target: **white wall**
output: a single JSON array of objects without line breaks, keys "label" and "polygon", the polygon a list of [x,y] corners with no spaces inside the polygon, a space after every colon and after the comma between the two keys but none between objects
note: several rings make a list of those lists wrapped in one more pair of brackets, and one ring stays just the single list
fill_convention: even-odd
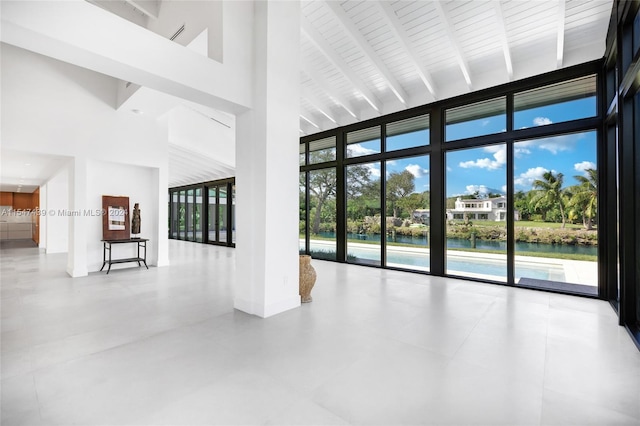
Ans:
[{"label": "white wall", "polygon": [[[39,223],[39,248],[46,249],[47,229],[47,224],[46,217],[41,215]],[[46,211],[47,199],[48,190],[48,186],[46,183],[40,186],[39,197],[39,207],[42,211]]]},{"label": "white wall", "polygon": [[223,3],[223,63],[217,62],[85,1],[47,2],[13,1],[2,1],[0,17],[2,24],[2,41],[28,49],[108,75],[228,112],[237,113],[251,107],[251,58],[249,54],[251,47],[252,23],[250,12],[254,3],[249,1],[231,1]]},{"label": "white wall", "polygon": [[46,183],[46,202],[42,207],[44,213],[40,219],[41,223],[45,222],[45,245],[47,254],[68,252],[69,217],[61,212],[69,210],[68,185],[68,170],[66,166]]},{"label": "white wall", "polygon": [[173,41],[185,46],[206,29],[208,29],[208,57],[219,62],[223,62],[223,26],[222,17],[223,1],[195,1],[183,0],[181,1],[165,1],[160,3],[159,15],[157,19],[150,19],[147,25],[148,29],[167,38],[171,37],[184,23],[186,29]]},{"label": "white wall", "polygon": [[[121,196],[129,197],[130,215],[135,203],[139,203],[141,214],[141,232],[139,236],[143,238],[149,238],[148,246],[147,263],[156,265],[158,259],[157,250],[152,249],[158,245],[157,231],[158,225],[158,219],[154,190],[154,168],[132,166],[97,160],[88,160],[87,169],[87,199],[86,208],[90,210],[100,210],[102,206],[102,195]],[[102,264],[102,216],[89,216],[84,218],[87,238],[87,267],[89,272],[98,271]],[[134,257],[135,244],[114,245],[113,258]],[[123,267],[131,267],[136,264],[113,265],[112,269]]]},{"label": "white wall", "polygon": [[166,136],[154,120],[128,111],[118,111],[114,109],[116,97],[116,79],[2,43],[1,85],[2,95],[2,144],[4,149],[70,156],[81,156],[148,166],[160,166],[166,164]]},{"label": "white wall", "polygon": [[[69,156],[79,168],[69,177],[76,180],[74,185],[60,177],[47,184],[47,210],[59,207],[93,208],[102,195],[128,195],[133,198],[139,198],[142,207],[145,233],[150,233],[155,225],[148,257],[152,262],[163,258],[162,264],[167,264],[168,250],[166,226],[159,228],[159,217],[166,217],[166,204],[162,205],[167,188],[167,160],[168,138],[166,126],[158,124],[155,120],[126,111],[114,110],[117,82],[113,78],[8,45],[2,43],[1,115],[3,148],[36,153]],[[61,218],[55,217],[48,220],[46,246],[49,253],[70,250],[71,268],[67,269],[72,276],[81,276],[88,271],[97,270],[96,265],[102,257],[100,245],[101,233],[92,229],[91,221],[100,219],[74,219],[74,245],[70,244],[68,235],[63,231]],[[118,168],[103,166],[110,163],[129,164]],[[83,187],[85,178],[92,186]],[[68,198],[61,202],[63,192]],[[69,217],[64,224],[69,228]]]}]

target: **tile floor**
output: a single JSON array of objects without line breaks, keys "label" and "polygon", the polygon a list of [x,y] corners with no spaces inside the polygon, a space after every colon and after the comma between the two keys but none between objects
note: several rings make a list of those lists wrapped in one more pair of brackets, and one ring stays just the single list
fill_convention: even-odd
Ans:
[{"label": "tile floor", "polygon": [[264,320],[234,310],[232,300],[235,263],[233,249],[170,240],[171,267],[114,269],[109,275],[95,272],[84,278],[70,279],[65,272],[66,255],[45,255],[33,248],[5,248],[1,249],[1,425],[342,425],[346,424],[531,425],[640,425],[640,354],[606,302],[527,290],[318,261],[312,261],[319,274],[311,303]]}]

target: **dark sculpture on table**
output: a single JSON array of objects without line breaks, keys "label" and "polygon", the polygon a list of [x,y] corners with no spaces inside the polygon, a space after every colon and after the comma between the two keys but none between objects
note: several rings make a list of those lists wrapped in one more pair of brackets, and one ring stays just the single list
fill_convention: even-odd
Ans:
[{"label": "dark sculpture on table", "polygon": [[140,238],[137,236],[140,232],[141,221],[140,214],[139,203],[135,203],[133,212],[132,217],[131,233],[135,235],[133,238]]}]

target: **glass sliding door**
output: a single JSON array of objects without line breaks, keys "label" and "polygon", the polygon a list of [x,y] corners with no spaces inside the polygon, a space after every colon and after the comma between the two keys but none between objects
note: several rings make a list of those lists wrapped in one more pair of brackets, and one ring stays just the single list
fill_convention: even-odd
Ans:
[{"label": "glass sliding door", "polygon": [[596,295],[598,283],[597,248],[598,244],[597,215],[598,182],[596,144],[596,131],[591,131],[516,142],[514,146],[514,183],[515,191],[514,204],[518,218],[515,222],[515,283],[528,286],[557,289]]},{"label": "glass sliding door", "polygon": [[307,223],[306,190],[306,172],[301,172],[299,175],[299,250],[300,254],[306,254],[306,231]]},{"label": "glass sliding door", "polygon": [[315,258],[321,259],[336,260],[336,252],[337,248],[336,241],[336,172],[335,167],[324,169],[309,171],[309,224],[310,254]]},{"label": "glass sliding door", "polygon": [[232,244],[235,245],[236,241],[236,232],[235,221],[236,215],[235,217],[236,201],[236,185],[232,183],[231,190],[232,199],[231,210],[231,217],[230,224],[232,235]]},{"label": "glass sliding door", "polygon": [[189,241],[194,241],[194,189],[190,189],[185,193],[187,194],[186,205],[186,239]]},{"label": "glass sliding door", "polygon": [[506,185],[506,144],[500,144],[483,147],[446,152],[446,274],[504,282],[507,282],[507,250],[506,243],[507,237],[506,216],[507,208]]},{"label": "glass sliding door", "polygon": [[227,186],[226,184],[223,186],[218,186],[218,208],[217,225],[218,241],[224,243],[228,243],[228,224],[227,199],[228,201],[227,192]]},{"label": "glass sliding door", "polygon": [[170,234],[171,238],[176,239],[178,238],[178,231],[179,227],[178,225],[179,221],[178,210],[179,206],[178,201],[179,194],[178,191],[171,191],[171,209],[170,218],[171,216]]},{"label": "glass sliding door", "polygon": [[[207,242],[231,246],[235,243],[235,183],[225,182],[217,184],[213,183],[206,186],[206,190],[208,195],[207,220]],[[229,205],[229,196],[232,198]]]},{"label": "glass sliding door", "polygon": [[430,188],[429,183],[429,156],[419,156],[386,161],[386,266],[417,270],[429,271]]},{"label": "glass sliding door", "polygon": [[208,242],[217,242],[216,230],[217,198],[217,187],[208,187],[208,225],[207,229],[208,235]]},{"label": "glass sliding door", "polygon": [[179,193],[178,220],[179,224],[178,225],[178,238],[184,240],[186,237],[186,191],[182,189]]},{"label": "glass sliding door", "polygon": [[348,165],[346,169],[347,203],[346,207],[347,229],[347,261],[373,265],[381,265],[381,222],[382,218],[381,203],[381,175],[380,162]]},{"label": "glass sliding door", "polygon": [[195,191],[194,219],[194,224],[195,242],[203,242],[203,236],[201,218],[202,208],[203,206],[202,189],[198,187]]}]

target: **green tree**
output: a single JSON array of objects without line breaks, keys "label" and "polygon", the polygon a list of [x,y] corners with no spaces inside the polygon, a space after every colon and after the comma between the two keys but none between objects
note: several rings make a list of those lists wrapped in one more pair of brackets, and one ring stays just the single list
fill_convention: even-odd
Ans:
[{"label": "green tree", "polygon": [[531,199],[532,192],[530,191],[526,193],[522,191],[519,191],[514,194],[514,210],[518,211],[520,220],[530,220],[532,215],[534,212],[532,208]]},{"label": "green tree", "polygon": [[[309,172],[309,182],[308,191],[310,195],[310,214],[314,215],[311,221],[311,234],[318,234],[320,231],[320,225],[323,219],[328,219],[336,217],[332,214],[327,214],[325,210],[327,205],[332,205],[336,195],[336,170],[334,166],[327,168],[315,170]],[[370,186],[370,172],[369,168],[363,165],[355,165],[347,167],[347,190],[348,194],[359,194]],[[323,162],[334,161],[334,153],[329,150],[314,151],[310,153],[310,162],[314,164]],[[300,174],[300,186],[304,188],[304,174]],[[301,195],[301,200],[305,199]]]},{"label": "green tree", "polygon": [[390,202],[393,210],[393,217],[397,218],[400,210],[403,206],[405,199],[415,191],[415,177],[410,171],[405,170],[401,172],[391,172],[387,180],[387,202]]},{"label": "green tree", "polygon": [[412,213],[416,210],[421,208],[425,208],[424,203],[423,195],[418,193],[413,193],[397,201],[397,205],[404,211],[408,213],[408,216],[412,216]]},{"label": "green tree", "polygon": [[569,203],[571,207],[573,207],[580,211],[585,229],[591,230],[594,218],[596,217],[597,211],[597,196],[598,178],[596,169],[586,169],[587,176],[574,176],[575,179],[578,180],[579,184],[572,188],[572,196]]},{"label": "green tree", "polygon": [[[323,208],[330,197],[335,197],[336,193],[336,172],[335,167],[330,167],[309,172],[309,183],[308,190],[313,199],[309,200],[315,203],[315,209],[312,222],[311,234],[318,234],[319,231]],[[329,150],[322,150],[310,153],[310,159],[312,163],[319,163],[334,160],[334,154]],[[301,178],[300,186],[304,187],[304,174],[301,174]]]},{"label": "green tree", "polygon": [[563,229],[566,223],[565,204],[566,202],[563,195],[563,173],[555,173],[548,171],[543,174],[542,179],[536,179],[533,183],[534,193],[531,198],[532,206],[536,209],[542,211],[546,220],[548,215],[548,211],[557,206],[559,208]]}]

